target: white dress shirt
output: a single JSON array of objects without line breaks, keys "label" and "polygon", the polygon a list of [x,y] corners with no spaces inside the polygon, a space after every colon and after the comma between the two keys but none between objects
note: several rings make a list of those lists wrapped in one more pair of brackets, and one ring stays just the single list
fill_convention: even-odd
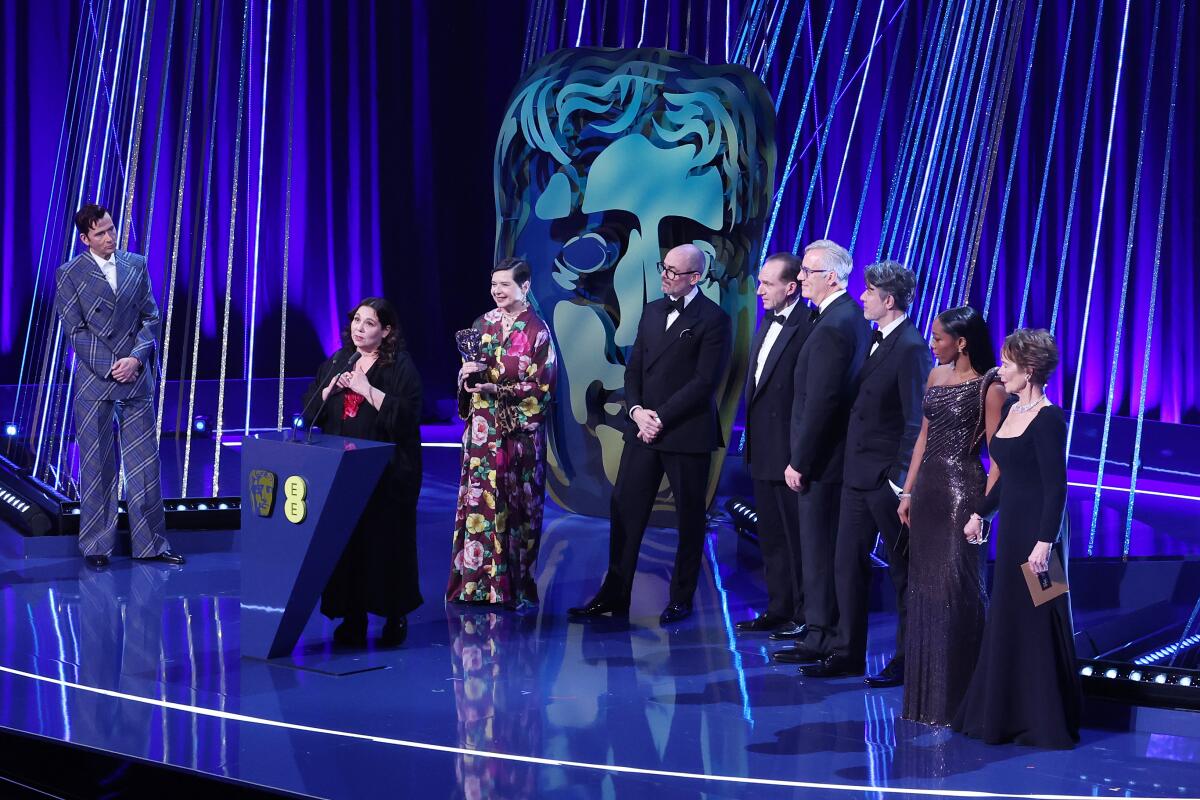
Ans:
[{"label": "white dress shirt", "polygon": [[[763,369],[774,344],[782,330],[783,324],[774,319],[768,323],[768,328],[758,354],[754,376],[755,386],[759,383]],[[786,320],[795,309],[799,301],[799,297],[777,314]],[[772,312],[773,316],[777,312]]]},{"label": "white dress shirt", "polygon": [[[907,318],[906,314],[901,316],[886,326],[880,329],[881,338],[885,339],[900,326],[900,324]],[[880,346],[881,342],[873,342],[873,343],[868,355],[873,355],[877,348]]]},{"label": "white dress shirt", "polygon": [[115,254],[107,260],[102,260],[101,257],[93,252],[89,251],[91,255],[98,265],[115,295],[117,291],[117,271],[115,258]]},{"label": "white dress shirt", "polygon": [[819,305],[818,309],[819,313],[823,313],[829,306],[835,300],[842,295],[846,294],[846,289],[838,289],[824,299]]},{"label": "white dress shirt", "polygon": [[[699,291],[698,286],[693,286],[690,292],[684,296],[684,304],[685,308],[695,298]],[[679,315],[678,311],[673,310],[668,313],[666,320],[666,327],[669,328],[675,322]]]}]

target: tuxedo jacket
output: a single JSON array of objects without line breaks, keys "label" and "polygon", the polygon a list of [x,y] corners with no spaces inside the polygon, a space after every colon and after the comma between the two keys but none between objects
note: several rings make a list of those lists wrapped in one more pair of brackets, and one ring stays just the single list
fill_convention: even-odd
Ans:
[{"label": "tuxedo jacket", "polygon": [[[657,412],[664,429],[650,447],[667,452],[695,453],[712,451],[724,445],[716,395],[729,364],[732,326],[728,314],[699,291],[668,329],[665,324],[670,309],[666,297],[645,305],[625,369],[625,397],[627,410],[639,406]],[[628,418],[624,440],[635,441],[638,430],[637,424]]]},{"label": "tuxedo jacket", "polygon": [[808,307],[799,302],[789,315],[774,341],[758,380],[755,380],[755,372],[766,335],[771,325],[770,319],[763,319],[752,345],[744,396],[745,418],[745,440],[744,459],[752,479],[782,482],[790,454],[788,432],[794,397],[793,373],[797,357],[811,327]]},{"label": "tuxedo jacket", "polygon": [[925,386],[932,364],[932,357],[924,339],[910,319],[905,319],[866,359],[858,376],[856,397],[850,413],[844,474],[844,485],[863,490],[877,488],[888,479],[900,487],[904,484],[913,450],[920,432],[923,414],[922,405]]},{"label": "tuxedo jacket", "polygon": [[793,372],[794,394],[790,425],[790,465],[807,480],[840,482],[843,473],[846,430],[854,395],[855,381],[869,346],[870,328],[859,305],[846,293],[833,301],[814,321],[807,337],[798,354]]},{"label": "tuxedo jacket", "polygon": [[[152,395],[155,390],[155,355],[160,328],[160,314],[151,289],[144,256],[124,251],[116,251],[117,290],[115,294],[91,253],[85,251],[57,269],[55,307],[76,355],[76,391],[78,397],[93,399],[123,399]],[[118,383],[110,373],[116,360],[130,356],[137,358],[143,366],[132,383]]]}]

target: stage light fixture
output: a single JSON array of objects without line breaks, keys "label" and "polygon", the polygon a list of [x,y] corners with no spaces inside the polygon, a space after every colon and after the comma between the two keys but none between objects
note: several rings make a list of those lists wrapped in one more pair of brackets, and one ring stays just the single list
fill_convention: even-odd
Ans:
[{"label": "stage light fixture", "polygon": [[1141,681],[1143,676],[1141,672],[1137,670],[1133,670],[1128,676],[1129,680],[1134,681]]},{"label": "stage light fixture", "polygon": [[303,430],[305,427],[305,421],[303,415],[300,413],[293,413],[292,418],[292,428],[296,430]]},{"label": "stage light fixture", "polygon": [[1185,675],[1180,678],[1178,682],[1180,686],[1188,687],[1192,685],[1192,680],[1191,676]]},{"label": "stage light fixture", "polygon": [[753,506],[747,501],[739,497],[732,497],[725,503],[725,510],[730,516],[734,527],[740,532],[747,532],[757,535],[758,529],[758,516]]},{"label": "stage light fixture", "polygon": [[1092,666],[1086,665],[1080,670],[1080,674],[1085,677],[1089,677],[1093,675],[1094,671]]},{"label": "stage light fixture", "polygon": [[1164,685],[1167,681],[1167,676],[1165,673],[1161,673],[1156,675],[1153,680],[1155,684]]},{"label": "stage light fixture", "polygon": [[1118,671],[1114,668],[1110,668],[1104,673],[1104,677],[1111,679],[1115,679],[1118,675]]},{"label": "stage light fixture", "polygon": [[193,418],[192,425],[192,429],[195,434],[204,434],[208,432],[209,428],[209,422],[207,416],[203,415],[197,415]]},{"label": "stage light fixture", "polygon": [[3,425],[3,432],[5,437],[13,438],[19,434],[19,425],[15,422],[5,422]]}]

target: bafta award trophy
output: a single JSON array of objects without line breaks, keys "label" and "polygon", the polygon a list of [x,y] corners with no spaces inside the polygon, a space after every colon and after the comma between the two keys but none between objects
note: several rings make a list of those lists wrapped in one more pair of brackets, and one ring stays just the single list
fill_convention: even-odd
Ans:
[{"label": "bafta award trophy", "polygon": [[[455,335],[457,349],[465,360],[469,362],[479,362],[482,357],[482,332],[474,328],[469,328],[457,331]],[[467,376],[465,383],[468,387],[475,386],[483,381],[483,372],[477,372]]]}]

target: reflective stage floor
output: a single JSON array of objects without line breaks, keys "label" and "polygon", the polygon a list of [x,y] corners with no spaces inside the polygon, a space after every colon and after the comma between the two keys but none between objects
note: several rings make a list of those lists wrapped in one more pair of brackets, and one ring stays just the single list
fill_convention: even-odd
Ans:
[{"label": "reflective stage floor", "polygon": [[[401,649],[343,653],[330,647],[331,623],[314,616],[294,657],[273,664],[239,657],[238,553],[197,552],[181,570],[121,560],[104,573],[89,572],[76,557],[0,558],[0,726],[304,795],[337,798],[392,796],[490,798],[895,797],[1200,797],[1200,714],[1136,711],[1133,728],[1091,723],[1074,752],[1044,752],[1017,746],[994,747],[899,719],[902,689],[870,690],[858,678],[815,682],[770,662],[764,636],[733,636],[732,624],[761,606],[763,592],[753,552],[725,525],[713,528],[694,617],[665,629],[656,620],[666,601],[673,542],[668,530],[647,535],[630,623],[567,624],[565,610],[596,590],[607,552],[607,524],[550,510],[540,562],[541,610],[524,616],[443,604],[458,454],[452,449],[427,449],[428,476],[420,507],[423,608],[410,617],[410,639]],[[879,613],[872,618],[870,667],[877,670],[891,653],[894,619]]]}]

